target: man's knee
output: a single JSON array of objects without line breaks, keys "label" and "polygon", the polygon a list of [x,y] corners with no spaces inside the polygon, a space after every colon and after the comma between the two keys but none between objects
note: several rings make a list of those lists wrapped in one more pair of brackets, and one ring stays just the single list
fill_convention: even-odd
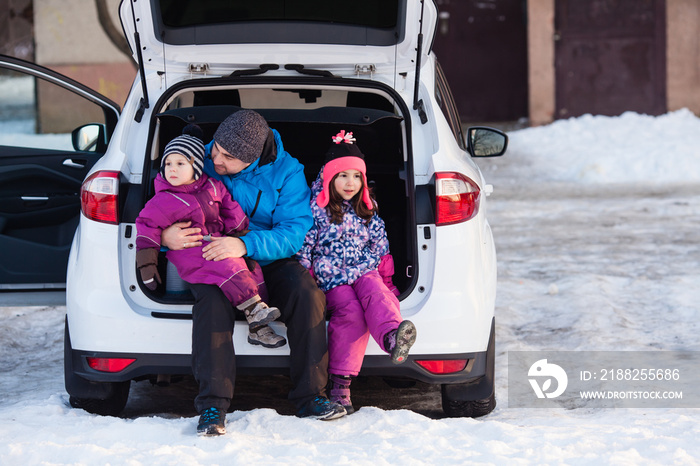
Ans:
[{"label": "man's knee", "polygon": [[195,306],[207,306],[205,307],[220,306],[230,304],[224,294],[218,286],[206,284],[191,284],[190,287],[192,293],[195,299]]},{"label": "man's knee", "polygon": [[233,324],[235,317],[232,305],[220,288],[214,285],[196,284],[191,284],[191,290],[195,299],[195,303],[193,306],[193,320],[195,325],[199,322],[211,322],[212,325],[218,325]]},{"label": "man's knee", "polygon": [[325,295],[316,285],[313,279],[311,284],[300,281],[292,296],[290,296],[290,303],[287,315],[287,320],[299,322],[303,321],[315,324],[325,321],[326,313],[326,300]]}]

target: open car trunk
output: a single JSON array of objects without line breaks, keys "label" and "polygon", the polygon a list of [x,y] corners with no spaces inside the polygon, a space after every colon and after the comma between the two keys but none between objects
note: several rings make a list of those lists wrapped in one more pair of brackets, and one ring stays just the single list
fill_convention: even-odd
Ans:
[{"label": "open car trunk", "polygon": [[[163,150],[168,141],[182,133],[182,129],[189,123],[195,123],[203,129],[205,143],[211,140],[220,122],[232,113],[243,108],[250,108],[260,113],[272,128],[280,133],[284,149],[304,165],[307,182],[310,186],[323,165],[325,154],[331,142],[331,137],[341,130],[352,131],[365,157],[368,181],[379,206],[379,214],[385,222],[391,250],[395,263],[394,282],[403,296],[409,294],[414,285],[413,278],[417,275],[415,206],[411,154],[407,152],[405,120],[394,109],[394,104],[380,94],[342,90],[298,89],[287,88],[271,89],[254,89],[204,90],[181,92],[177,98],[171,98],[165,110],[158,114],[153,130],[153,144],[144,175],[144,203],[154,195],[153,181],[159,169]],[[192,295],[172,278],[173,268],[167,269],[165,257],[161,254],[160,266],[163,283],[154,293],[142,287],[154,300],[165,303],[184,304],[193,302]]]}]

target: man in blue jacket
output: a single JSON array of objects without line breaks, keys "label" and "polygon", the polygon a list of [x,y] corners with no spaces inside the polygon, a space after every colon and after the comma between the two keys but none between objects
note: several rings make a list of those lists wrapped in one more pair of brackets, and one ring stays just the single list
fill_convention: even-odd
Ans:
[{"label": "man in blue jacket", "polygon": [[[288,397],[297,407],[297,416],[327,420],[339,418],[346,414],[343,406],[329,401],[325,394],[328,361],[325,319],[325,298],[311,276],[292,256],[299,250],[312,223],[309,201],[310,193],[301,164],[284,150],[279,133],[269,128],[263,116],[251,110],[239,110],[220,124],[211,143],[206,146],[204,172],[223,182],[250,220],[250,232],[241,237],[214,238],[203,249],[205,259],[215,261],[230,257],[248,257],[258,262],[262,269],[269,296],[269,304],[281,310],[290,348],[290,375],[293,387]],[[236,367],[232,337],[235,318],[234,310],[218,286],[194,284],[190,286],[196,301],[193,308],[192,361],[193,373],[199,384],[199,393],[195,400],[195,408],[201,414],[197,431],[201,435],[220,435],[225,433],[225,416],[233,394]],[[163,244],[172,249],[200,246],[203,238],[198,228],[188,228],[188,224],[179,223],[163,231]]]}]

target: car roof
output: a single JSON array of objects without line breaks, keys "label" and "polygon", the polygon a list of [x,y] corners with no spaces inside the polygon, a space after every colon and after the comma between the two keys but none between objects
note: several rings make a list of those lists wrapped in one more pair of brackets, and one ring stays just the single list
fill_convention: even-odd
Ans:
[{"label": "car roof", "polygon": [[308,67],[332,70],[354,70],[357,65],[374,65],[376,72],[401,72],[415,66],[416,51],[421,33],[424,57],[430,52],[437,22],[437,8],[433,0],[359,0],[342,4],[325,0],[200,0],[196,2],[183,2],[179,0],[156,0],[144,1],[122,0],[120,15],[125,34],[137,61],[140,50],[146,71],[159,71],[202,63],[229,71],[258,68],[262,64],[278,64],[282,70],[287,64],[301,64]]}]

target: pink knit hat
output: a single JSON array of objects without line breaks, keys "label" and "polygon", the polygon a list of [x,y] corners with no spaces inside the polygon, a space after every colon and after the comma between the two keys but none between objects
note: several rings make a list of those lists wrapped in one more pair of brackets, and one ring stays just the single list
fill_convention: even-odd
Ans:
[{"label": "pink knit hat", "polygon": [[362,197],[367,207],[371,210],[374,206],[369,193],[366,175],[366,167],[364,159],[364,155],[354,143],[355,141],[352,132],[347,133],[343,130],[332,138],[333,143],[326,154],[326,162],[323,169],[323,190],[318,194],[316,202],[321,207],[325,207],[328,203],[330,198],[329,187],[331,181],[335,175],[343,171],[350,170],[357,170],[362,174],[363,180],[363,190]]}]

